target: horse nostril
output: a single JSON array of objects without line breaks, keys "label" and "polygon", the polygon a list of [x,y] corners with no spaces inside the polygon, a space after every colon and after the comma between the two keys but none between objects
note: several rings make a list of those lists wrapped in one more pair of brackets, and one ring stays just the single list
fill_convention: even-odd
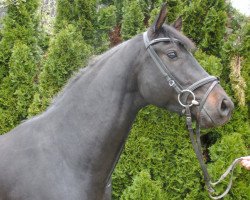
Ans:
[{"label": "horse nostril", "polygon": [[228,116],[230,112],[233,108],[234,107],[230,104],[232,104],[229,100],[223,99],[221,103],[220,110],[220,114],[223,116]]},{"label": "horse nostril", "polygon": [[226,100],[223,100],[221,104],[221,111],[223,111],[227,110]]}]

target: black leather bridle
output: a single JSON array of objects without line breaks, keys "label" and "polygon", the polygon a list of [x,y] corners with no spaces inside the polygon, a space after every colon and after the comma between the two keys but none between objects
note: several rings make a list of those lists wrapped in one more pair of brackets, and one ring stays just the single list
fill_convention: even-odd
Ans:
[{"label": "black leather bridle", "polygon": [[[152,45],[161,42],[171,42],[180,43],[182,42],[175,38],[169,38],[167,37],[154,39],[150,41],[148,37],[147,32],[143,32],[143,37],[144,43],[147,50],[154,62],[165,78],[169,85],[174,88],[178,95],[178,100],[180,105],[184,108],[183,110],[186,116],[186,122],[192,144],[203,173],[204,178],[205,182],[209,195],[213,199],[219,199],[225,196],[229,191],[232,185],[233,171],[237,163],[243,159],[241,158],[236,159],[229,167],[227,170],[220,178],[217,182],[212,183],[202,156],[200,136],[200,127],[201,119],[200,115],[207,98],[213,89],[220,81],[215,77],[210,75],[202,79],[197,81],[191,85],[186,88],[185,89],[171,73],[167,65],[163,63],[163,62],[157,54],[154,49]],[[213,196],[214,191],[213,187],[222,181],[231,171],[231,178],[229,182],[228,186],[224,193],[218,196]],[[211,84],[206,92],[203,96],[199,103],[197,100],[193,91],[202,86],[203,86],[211,82]],[[196,129],[195,134],[192,125],[192,118],[190,108],[193,106],[198,106],[196,121]],[[188,98],[191,94],[192,100],[188,102]]]}]

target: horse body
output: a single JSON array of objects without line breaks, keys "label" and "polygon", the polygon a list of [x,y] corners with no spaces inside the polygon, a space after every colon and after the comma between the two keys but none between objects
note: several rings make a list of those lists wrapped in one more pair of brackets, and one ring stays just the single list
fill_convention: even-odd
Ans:
[{"label": "horse body", "polygon": [[[166,76],[157,68],[155,63],[145,47],[143,36],[140,35],[112,49],[101,56],[70,82],[52,105],[43,113],[23,123],[8,133],[0,137],[0,200],[59,200],[106,200],[111,199],[110,187],[106,187],[112,172],[118,159],[136,115],[140,109],[148,104],[152,104],[181,114],[183,107],[178,103],[177,94],[173,87],[166,80]],[[200,110],[202,127],[210,127],[223,124],[229,119],[233,108],[233,104],[222,88],[215,84],[211,87],[209,82],[203,82],[209,76],[186,49],[193,46],[191,41],[176,30],[181,25],[178,21],[171,27],[163,24],[166,16],[166,6],[163,6],[154,24],[147,32],[150,40],[155,39],[150,48],[155,50],[170,72],[168,76],[175,77],[176,81],[185,88],[195,83],[195,95],[204,106]],[[192,107],[190,112],[196,117],[197,109]],[[203,80],[200,85],[199,79]]]},{"label": "horse body", "polygon": [[[13,199],[24,200],[53,199],[95,199],[99,200],[102,199],[109,174],[110,174],[118,154],[125,142],[126,138],[136,114],[144,103],[137,91],[136,82],[136,72],[138,66],[135,66],[136,58],[139,55],[138,48],[126,55],[130,57],[122,60],[116,59],[122,57],[127,49],[119,46],[103,55],[104,59],[100,58],[95,65],[90,67],[81,75],[72,82],[64,92],[46,112],[23,123],[6,135],[1,136],[0,143],[1,160],[0,165],[0,200]],[[126,46],[134,43],[134,41],[130,41]],[[110,58],[106,61],[107,56]]]}]

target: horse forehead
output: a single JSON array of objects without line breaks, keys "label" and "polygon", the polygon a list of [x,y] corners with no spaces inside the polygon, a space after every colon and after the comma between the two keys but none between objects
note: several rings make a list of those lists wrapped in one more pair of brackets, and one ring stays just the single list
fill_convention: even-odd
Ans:
[{"label": "horse forehead", "polygon": [[195,43],[190,39],[186,36],[172,27],[167,25],[164,25],[163,29],[164,31],[163,30],[164,34],[164,37],[168,37],[177,39],[188,51],[195,51],[197,49]]}]

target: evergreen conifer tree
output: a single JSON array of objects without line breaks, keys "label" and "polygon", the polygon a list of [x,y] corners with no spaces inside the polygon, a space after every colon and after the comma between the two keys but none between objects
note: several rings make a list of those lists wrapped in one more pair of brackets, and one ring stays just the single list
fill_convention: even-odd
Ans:
[{"label": "evergreen conifer tree", "polygon": [[37,41],[39,37],[38,24],[37,9],[39,4],[39,0],[33,0],[23,1],[19,0],[15,1],[10,1],[10,0],[6,2],[7,8],[7,12],[3,20],[3,26],[1,32],[2,37],[0,43],[0,84],[4,77],[8,76],[9,66],[9,61],[15,44],[17,40],[22,42],[28,46],[31,50],[33,54],[38,61],[40,54],[40,49],[37,44]]},{"label": "evergreen conifer tree", "polygon": [[11,129],[27,117],[27,110],[32,100],[32,97],[35,91],[35,79],[39,62],[40,62],[41,52],[38,42],[39,36],[37,10],[39,4],[39,0],[18,1],[7,1],[8,9],[3,21],[2,38],[0,42],[0,134],[4,133]]},{"label": "evergreen conifer tree", "polygon": [[225,0],[204,0],[202,1],[198,0],[194,0],[189,3],[188,1],[183,13],[184,25],[183,29],[184,33],[195,41],[197,45],[209,54],[213,54],[219,56],[222,49],[221,50],[223,40],[226,30],[226,18],[227,20],[226,9],[227,11]]},{"label": "evergreen conifer tree", "polygon": [[81,31],[83,38],[88,44],[93,44],[94,39],[95,39],[94,35],[96,16],[96,0],[79,0],[75,1],[67,0],[58,0],[57,5],[57,13],[55,21],[55,27],[57,32],[58,32],[62,29],[64,29],[66,25],[71,24],[73,24],[77,29],[77,30]]},{"label": "evergreen conifer tree", "polygon": [[123,13],[122,9],[123,11],[123,7],[125,0],[114,0],[114,5],[116,8],[116,16],[117,24],[120,25],[122,24]]},{"label": "evergreen conifer tree", "polygon": [[124,40],[130,39],[133,36],[137,34],[142,32],[145,28],[144,23],[144,16],[139,3],[137,0],[133,0],[131,1],[127,0],[124,2],[123,13],[123,17],[121,30],[121,34]]},{"label": "evergreen conifer tree", "polygon": [[124,191],[123,194],[120,199],[123,200],[133,200],[137,199],[150,200],[166,200],[166,199],[159,183],[156,181],[151,180],[150,174],[146,171],[141,171],[134,179],[133,184]]},{"label": "evergreen conifer tree", "polygon": [[59,92],[59,91],[66,82],[76,70],[85,65],[91,53],[91,48],[84,41],[80,31],[79,31],[72,25],[68,25],[57,34],[51,41],[47,56],[44,60],[43,68],[41,73],[39,76],[39,81],[38,92],[34,96],[34,100],[32,104],[29,109],[29,114],[34,115],[39,113],[45,110],[50,103],[55,94]]},{"label": "evergreen conifer tree", "polygon": [[99,53],[100,53],[108,49],[110,45],[110,40],[109,36],[116,24],[116,7],[112,5],[108,6],[104,6],[100,8],[97,14],[97,20],[95,36],[97,38],[95,46],[96,46],[96,52]]},{"label": "evergreen conifer tree", "polygon": [[19,41],[17,41],[14,46],[12,54],[9,61],[9,70],[8,75],[2,81],[0,88],[0,134],[4,133],[10,130],[27,117],[27,112],[28,108],[32,101],[35,90],[34,80],[36,75],[36,62],[32,52],[30,48],[25,44]]}]

